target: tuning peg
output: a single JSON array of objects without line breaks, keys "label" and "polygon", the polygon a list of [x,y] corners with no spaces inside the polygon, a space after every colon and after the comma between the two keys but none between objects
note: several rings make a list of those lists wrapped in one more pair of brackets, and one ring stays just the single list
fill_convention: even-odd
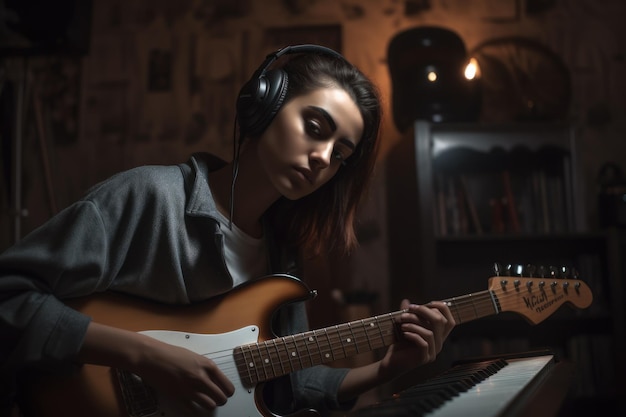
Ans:
[{"label": "tuning peg", "polygon": [[574,279],[579,279],[579,273],[577,269],[573,268],[570,271],[570,277]]},{"label": "tuning peg", "polygon": [[506,275],[512,275],[513,265],[511,264],[507,264],[505,268],[505,271]]},{"label": "tuning peg", "polygon": [[502,267],[499,262],[494,262],[493,267],[493,271],[496,276],[500,276],[502,272]]},{"label": "tuning peg", "polygon": [[519,276],[523,276],[524,267],[520,264],[517,265],[515,265],[514,270],[514,275]]},{"label": "tuning peg", "polygon": [[536,266],[532,264],[527,264],[526,267],[526,271],[528,276],[530,277],[534,277],[536,272]]},{"label": "tuning peg", "polygon": [[561,266],[559,270],[559,274],[560,278],[568,278],[569,276],[569,269],[567,266],[563,265],[564,266]]}]

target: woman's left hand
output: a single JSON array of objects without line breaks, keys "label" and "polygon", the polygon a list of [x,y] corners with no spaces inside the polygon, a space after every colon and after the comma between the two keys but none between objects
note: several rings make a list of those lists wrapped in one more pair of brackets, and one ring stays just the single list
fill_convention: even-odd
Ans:
[{"label": "woman's left hand", "polygon": [[406,298],[401,304],[401,309],[408,310],[400,316],[399,328],[400,332],[400,340],[390,347],[380,364],[380,371],[390,379],[399,375],[420,365],[434,361],[441,350],[445,340],[455,326],[455,322],[449,307],[443,302],[437,301],[422,305],[411,304]]}]

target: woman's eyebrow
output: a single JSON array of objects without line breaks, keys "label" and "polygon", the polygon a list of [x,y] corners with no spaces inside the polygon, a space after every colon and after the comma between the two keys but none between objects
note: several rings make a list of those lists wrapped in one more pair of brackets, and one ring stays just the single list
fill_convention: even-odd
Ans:
[{"label": "woman's eyebrow", "polygon": [[309,106],[309,108],[317,112],[323,116],[326,120],[330,126],[333,132],[337,130],[337,126],[336,123],[330,114],[324,109],[320,107],[314,106]]},{"label": "woman's eyebrow", "polygon": [[354,150],[356,149],[356,145],[351,141],[350,140],[345,138],[341,138],[339,141],[352,150]]}]

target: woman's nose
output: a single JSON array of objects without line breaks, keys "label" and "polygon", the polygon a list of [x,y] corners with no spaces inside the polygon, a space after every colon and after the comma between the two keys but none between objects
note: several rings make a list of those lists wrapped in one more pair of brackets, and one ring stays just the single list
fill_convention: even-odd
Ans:
[{"label": "woman's nose", "polygon": [[334,144],[332,141],[324,142],[319,142],[315,144],[310,153],[309,158],[311,162],[311,168],[316,168],[321,169],[330,166],[334,148]]}]

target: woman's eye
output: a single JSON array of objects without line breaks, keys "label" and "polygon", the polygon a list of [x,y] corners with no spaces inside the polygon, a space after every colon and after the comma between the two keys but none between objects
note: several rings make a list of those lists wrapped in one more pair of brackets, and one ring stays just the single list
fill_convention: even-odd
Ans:
[{"label": "woman's eye", "polygon": [[309,134],[316,137],[320,137],[322,135],[322,131],[321,127],[316,121],[312,120],[308,120],[306,123],[306,129]]},{"label": "woman's eye", "polygon": [[333,158],[337,160],[341,163],[342,167],[346,165],[346,160],[343,155],[340,151],[335,150],[333,153]]}]

